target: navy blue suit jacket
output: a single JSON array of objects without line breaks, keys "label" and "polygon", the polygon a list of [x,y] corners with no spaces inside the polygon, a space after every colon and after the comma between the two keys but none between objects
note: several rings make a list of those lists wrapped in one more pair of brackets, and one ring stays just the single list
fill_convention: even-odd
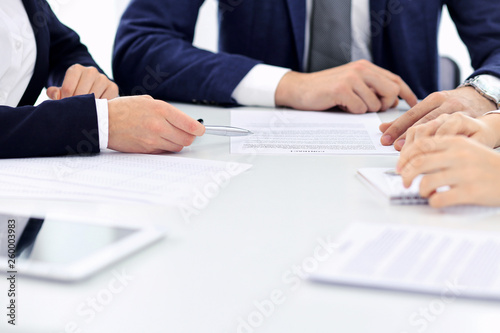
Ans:
[{"label": "navy blue suit jacket", "polygon": [[[132,0],[121,21],[115,43],[113,68],[115,79],[125,94],[151,94],[154,98],[215,104],[235,104],[230,94],[253,66],[262,63],[286,67],[300,72],[303,67],[306,12],[306,0],[219,0],[219,53],[215,54],[192,47],[195,24],[203,0]],[[500,76],[500,0],[370,0],[373,63],[401,76],[421,99],[438,89],[438,60],[437,35],[442,6],[447,5],[461,37],[468,47],[476,74],[488,73]]]},{"label": "navy blue suit jacket", "polygon": [[38,98],[43,87],[58,86],[62,84],[66,71],[70,66],[77,63],[87,66],[94,66],[98,68],[85,46],[81,44],[78,35],[59,21],[54,14],[45,0],[22,0],[31,23],[35,35],[37,48],[37,57],[34,72],[30,82],[17,108],[0,106],[0,157],[26,157],[64,155],[78,153],[82,154],[99,152],[99,142],[97,126],[97,117],[94,95],[89,95],[70,98],[59,101],[46,101],[36,108],[32,106]]}]

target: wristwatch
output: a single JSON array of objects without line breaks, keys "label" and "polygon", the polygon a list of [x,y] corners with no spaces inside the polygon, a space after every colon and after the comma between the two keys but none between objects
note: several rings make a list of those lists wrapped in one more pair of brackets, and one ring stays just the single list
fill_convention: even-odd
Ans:
[{"label": "wristwatch", "polygon": [[500,79],[492,75],[478,75],[467,80],[459,87],[471,86],[475,88],[477,92],[481,94],[482,96],[495,103],[498,109],[500,109]]},{"label": "wristwatch", "polygon": [[494,111],[490,111],[483,114],[482,116],[485,116],[491,114],[500,114],[500,110],[496,110]]}]

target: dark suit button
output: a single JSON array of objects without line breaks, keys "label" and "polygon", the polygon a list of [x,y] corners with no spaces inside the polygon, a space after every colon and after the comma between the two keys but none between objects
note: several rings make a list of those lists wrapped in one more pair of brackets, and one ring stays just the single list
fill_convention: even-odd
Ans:
[{"label": "dark suit button", "polygon": [[194,100],[193,98],[192,103],[198,103],[198,102],[195,98]]}]

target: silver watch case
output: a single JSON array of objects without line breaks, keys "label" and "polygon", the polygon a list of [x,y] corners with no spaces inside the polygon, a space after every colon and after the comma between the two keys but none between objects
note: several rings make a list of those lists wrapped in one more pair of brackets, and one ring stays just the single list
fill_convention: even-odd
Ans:
[{"label": "silver watch case", "polygon": [[500,79],[490,75],[479,75],[465,81],[460,87],[471,86],[475,88],[481,95],[495,103],[498,109],[500,109]]}]

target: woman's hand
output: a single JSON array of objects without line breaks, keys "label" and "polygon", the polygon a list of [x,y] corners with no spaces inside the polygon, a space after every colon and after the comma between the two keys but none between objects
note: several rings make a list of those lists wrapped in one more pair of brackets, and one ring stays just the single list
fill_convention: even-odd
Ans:
[{"label": "woman's hand", "polygon": [[[440,207],[464,204],[474,204],[488,206],[500,206],[500,155],[493,150],[476,141],[463,136],[436,136],[419,139],[410,145],[406,146],[401,154],[397,168],[398,172],[402,175],[405,186],[410,186],[414,178],[420,174],[425,174],[420,184],[420,195],[429,199],[430,206]],[[436,190],[443,186],[450,186],[450,191],[438,192]]]},{"label": "woman's hand", "polygon": [[74,96],[94,93],[97,99],[112,99],[118,97],[119,93],[118,86],[105,75],[100,73],[95,67],[85,67],[77,64],[72,66],[67,71],[63,83],[61,87],[49,87],[47,90],[47,96],[53,100],[59,100],[65,98]]}]

